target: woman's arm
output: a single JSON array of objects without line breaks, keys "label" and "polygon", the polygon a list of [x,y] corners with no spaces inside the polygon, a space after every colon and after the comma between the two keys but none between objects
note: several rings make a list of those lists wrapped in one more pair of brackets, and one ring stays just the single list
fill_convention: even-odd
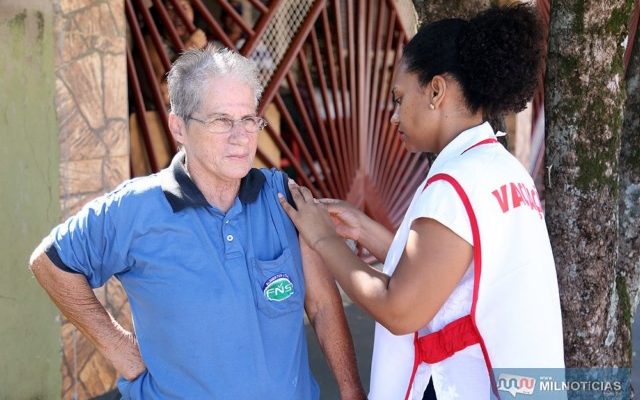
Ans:
[{"label": "woman's arm", "polygon": [[381,262],[384,262],[390,247],[393,240],[393,233],[386,228],[385,226],[370,218],[366,214],[362,213],[365,218],[362,224],[362,232],[358,241],[363,246]]},{"label": "woman's arm", "polygon": [[326,206],[329,213],[339,235],[345,238],[355,240],[364,247],[380,261],[384,262],[393,238],[393,233],[384,226],[371,218],[348,202],[334,199],[321,199],[319,202]]},{"label": "woman's arm", "polygon": [[346,245],[341,237],[336,234],[328,214],[324,207],[316,204],[307,189],[291,185],[291,191],[298,210],[283,202],[283,206],[307,242],[318,253],[346,293],[375,319],[394,334],[404,334],[416,331],[432,319],[450,295],[471,263],[473,254],[471,245],[446,227],[433,219],[421,218],[413,222],[406,246],[394,273],[391,277],[369,266],[357,257]]}]

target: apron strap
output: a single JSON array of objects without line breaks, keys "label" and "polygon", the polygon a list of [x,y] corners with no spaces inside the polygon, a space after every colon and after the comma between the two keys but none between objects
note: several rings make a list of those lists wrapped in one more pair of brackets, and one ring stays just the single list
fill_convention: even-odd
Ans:
[{"label": "apron strap", "polygon": [[[495,381],[493,377],[491,364],[485,344],[476,327],[474,318],[479,286],[479,277],[482,264],[480,247],[480,239],[477,221],[470,202],[462,187],[454,178],[446,174],[437,174],[428,179],[423,189],[424,190],[435,180],[445,180],[453,186],[463,202],[470,220],[473,235],[475,271],[474,282],[474,289],[471,313],[448,324],[440,330],[418,339],[417,331],[414,336],[414,366],[404,400],[408,400],[419,365],[423,362],[430,364],[438,363],[450,357],[457,352],[475,344],[479,344],[482,350],[491,384],[492,392],[499,398]],[[464,150],[461,154],[480,146],[499,143],[495,137],[491,137],[478,142]]]},{"label": "apron strap", "polygon": [[408,400],[418,367],[421,363],[434,364],[442,361],[448,358],[457,352],[462,350],[470,346],[480,343],[480,336],[472,321],[471,315],[467,315],[448,324],[440,330],[418,338],[417,331],[414,335],[414,361],[413,368],[408,388],[404,400]]},{"label": "apron strap", "polygon": [[462,350],[469,346],[480,343],[480,336],[472,321],[471,316],[467,315],[448,324],[440,330],[421,337],[415,337],[415,352],[420,361],[430,364],[435,364],[448,358],[457,352]]}]

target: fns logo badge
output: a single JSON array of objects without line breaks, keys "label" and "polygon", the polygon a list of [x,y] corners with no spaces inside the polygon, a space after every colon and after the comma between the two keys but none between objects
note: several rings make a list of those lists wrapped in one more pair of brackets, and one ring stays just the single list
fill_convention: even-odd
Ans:
[{"label": "fns logo badge", "polygon": [[283,273],[278,274],[273,276],[267,280],[263,286],[263,292],[266,298],[270,301],[281,301],[285,300],[294,294],[294,289],[293,284],[290,279],[288,275]]}]

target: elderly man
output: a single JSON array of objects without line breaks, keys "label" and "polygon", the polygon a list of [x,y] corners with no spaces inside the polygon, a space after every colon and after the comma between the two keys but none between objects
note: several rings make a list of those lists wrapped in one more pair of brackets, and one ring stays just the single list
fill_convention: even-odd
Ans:
[{"label": "elderly man", "polygon": [[[317,399],[320,392],[309,368],[303,321],[304,306],[339,385],[342,399],[365,398],[355,366],[354,351],[335,283],[316,255],[304,243],[300,244],[294,226],[279,205],[277,192],[286,193],[286,177],[280,171],[251,169],[257,146],[257,136],[267,123],[255,113],[262,89],[252,62],[234,52],[210,47],[185,53],[173,65],[168,77],[171,106],[169,128],[181,149],[168,168],[156,174],[123,183],[119,188],[87,204],[79,213],[55,228],[35,251],[30,262],[34,275],[63,313],[88,337],[123,377],[118,384],[124,399],[178,398],[183,399]],[[125,331],[98,302],[91,289],[101,286],[112,276],[119,278],[129,297],[136,333]]]}]

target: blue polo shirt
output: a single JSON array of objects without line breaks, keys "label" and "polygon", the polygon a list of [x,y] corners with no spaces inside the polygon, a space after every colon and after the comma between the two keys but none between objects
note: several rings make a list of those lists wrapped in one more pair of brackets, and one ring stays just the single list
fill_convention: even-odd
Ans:
[{"label": "blue polo shirt", "polygon": [[85,275],[92,288],[101,287],[112,275],[120,280],[128,296],[139,347],[148,370],[132,381],[120,380],[118,385],[124,399],[319,399],[319,389],[309,367],[303,319],[305,289],[299,246],[295,228],[280,206],[276,193],[285,193],[285,175],[277,170],[254,169],[242,180],[238,197],[226,214],[209,204],[189,177],[184,166],[184,154],[179,152],[168,168],[154,175],[127,181],[114,191],[90,202],[75,216],[53,229],[46,253],[59,268]]}]

